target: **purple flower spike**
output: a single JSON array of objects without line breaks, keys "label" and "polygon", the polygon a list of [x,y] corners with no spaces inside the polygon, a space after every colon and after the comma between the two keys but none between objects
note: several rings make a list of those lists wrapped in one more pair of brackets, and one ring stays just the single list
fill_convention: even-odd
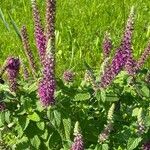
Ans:
[{"label": "purple flower spike", "polygon": [[28,35],[27,30],[25,26],[23,26],[21,30],[21,32],[22,40],[26,55],[30,64],[30,65],[33,75],[35,74],[36,70],[35,62],[33,54],[30,47]]},{"label": "purple flower spike", "polygon": [[142,68],[143,65],[146,61],[150,54],[150,41],[147,47],[144,51],[143,53],[137,62],[137,63],[135,67],[135,69],[136,71]]},{"label": "purple flower spike", "polygon": [[7,59],[7,71],[6,69],[9,81],[9,83],[10,91],[15,92],[16,92],[18,87],[17,84],[17,79],[19,72],[20,66],[20,62],[18,58],[10,57]]},{"label": "purple flower spike", "polygon": [[41,81],[40,82],[38,90],[38,94],[40,98],[42,105],[47,107],[47,106],[55,104],[54,94],[56,86],[55,79],[55,64],[54,55],[51,53],[47,53],[47,55],[46,55],[44,64],[43,77]]},{"label": "purple flower spike", "polygon": [[72,82],[74,77],[74,73],[72,71],[68,70],[63,73],[63,78],[65,82]]},{"label": "purple flower spike", "polygon": [[125,51],[126,51],[127,55],[127,61],[125,66],[125,70],[127,71],[129,75],[134,75],[135,73],[135,68],[134,70],[135,64],[135,60],[133,59],[132,48],[132,38],[134,26],[134,19],[135,15],[134,13],[134,9],[132,8],[128,19],[125,31],[124,36],[122,43]]},{"label": "purple flower spike", "polygon": [[147,142],[142,145],[142,150],[150,150],[150,141]]},{"label": "purple flower spike", "polygon": [[32,0],[33,15],[35,27],[35,34],[36,44],[39,51],[39,56],[43,65],[44,62],[44,59],[46,51],[46,40],[42,26],[40,17],[38,8],[36,2],[36,0]]},{"label": "purple flower spike", "polygon": [[112,48],[112,42],[110,36],[111,35],[107,32],[106,32],[104,37],[103,44],[102,43],[103,50],[104,58],[109,57],[110,52]]},{"label": "purple flower spike", "polygon": [[71,150],[84,150],[83,142],[83,138],[81,134],[79,133],[77,133],[74,139],[74,142],[72,146]]},{"label": "purple flower spike", "polygon": [[75,135],[74,141],[72,145],[70,150],[84,150],[84,146],[83,137],[81,133],[80,134],[79,124],[80,123],[76,122],[74,130],[74,137]]},{"label": "purple flower spike", "polygon": [[46,30],[45,28],[46,32],[46,40],[47,42],[45,43],[48,43],[49,38],[51,41],[52,46],[55,46],[52,44],[55,44],[55,40],[54,42],[55,38],[55,18],[56,4],[56,0],[47,0],[46,3]]},{"label": "purple flower spike", "polygon": [[[121,44],[116,53],[113,59],[111,64],[107,67],[104,73],[101,78],[101,80],[100,87],[105,88],[109,85],[110,85],[113,80],[124,67],[127,63],[129,60],[127,59],[131,57],[131,41],[133,26],[133,9],[132,7],[131,12],[129,16],[123,37]],[[129,63],[128,64],[129,66]]]}]

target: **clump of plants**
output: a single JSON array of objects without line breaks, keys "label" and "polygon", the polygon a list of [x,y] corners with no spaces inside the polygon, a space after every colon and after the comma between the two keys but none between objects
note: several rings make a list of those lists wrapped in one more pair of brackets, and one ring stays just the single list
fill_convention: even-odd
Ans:
[{"label": "clump of plants", "polygon": [[[82,77],[82,82],[78,84],[76,74],[73,70],[65,69],[61,79],[57,77],[55,71],[56,68],[55,27],[56,0],[46,0],[46,8],[45,27],[42,25],[36,0],[32,0],[31,3],[33,12],[34,28],[34,36],[39,58],[37,62],[31,48],[26,27],[24,25],[20,31],[26,59],[14,56],[9,56],[1,68],[0,75],[0,149],[25,150],[69,150],[82,150],[86,149],[91,150],[128,150],[141,149],[145,150],[149,149],[150,131],[150,108],[149,104],[150,96],[150,74],[148,69],[142,68],[150,53],[150,42],[137,61],[133,56],[132,47],[132,39],[134,28],[135,15],[133,6],[131,9],[120,44],[114,54],[111,53],[113,45],[110,35],[107,31],[102,42],[103,54],[103,62],[99,70],[93,70],[84,59],[85,73],[85,77]],[[24,61],[28,60],[28,64]]]}]

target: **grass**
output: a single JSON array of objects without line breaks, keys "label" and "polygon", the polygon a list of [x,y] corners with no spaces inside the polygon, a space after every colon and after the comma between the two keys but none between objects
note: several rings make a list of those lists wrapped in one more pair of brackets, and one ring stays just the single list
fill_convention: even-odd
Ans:
[{"label": "grass", "polygon": [[[146,46],[148,42],[150,35],[150,1],[144,0],[124,0],[124,2],[120,0],[77,0],[57,0],[56,32],[57,61],[57,71],[59,75],[62,74],[62,71],[69,68],[74,68],[75,70],[82,71],[83,69],[83,62],[84,58],[93,68],[99,68],[101,59],[102,61],[102,50],[101,45],[104,33],[107,29],[110,33],[114,44],[113,52],[115,52],[116,47],[118,46],[123,32],[125,22],[126,22],[131,6],[134,5],[136,10],[135,30],[133,40],[133,49],[135,58],[138,58]],[[33,24],[32,17],[30,0],[27,1],[23,0],[15,1],[17,0],[0,0],[1,5],[0,6],[5,18],[5,24],[0,18],[0,66],[8,55],[16,55],[21,57],[26,60],[21,42],[14,30],[10,17],[11,15],[17,26],[19,30],[22,25],[26,25],[29,32],[31,44],[35,54],[37,62],[38,58],[35,46],[35,42],[33,36],[34,29]],[[43,19],[45,15],[45,4],[43,0],[38,0],[38,3],[42,17]],[[147,67],[150,63],[150,61],[147,61]]]}]

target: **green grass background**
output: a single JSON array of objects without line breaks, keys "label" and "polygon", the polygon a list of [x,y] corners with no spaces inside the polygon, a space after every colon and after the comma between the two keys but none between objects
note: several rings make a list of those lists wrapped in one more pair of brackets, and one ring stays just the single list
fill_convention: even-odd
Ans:
[{"label": "green grass background", "polygon": [[[57,70],[58,74],[61,74],[65,69],[72,68],[79,71],[83,70],[83,62],[84,58],[93,68],[99,68],[101,60],[103,60],[102,55],[102,50],[101,45],[103,38],[104,33],[106,30],[110,32],[113,41],[114,47],[112,51],[115,52],[116,47],[118,47],[131,6],[135,6],[136,13],[135,26],[133,41],[133,45],[134,57],[138,58],[146,46],[149,40],[150,36],[150,1],[146,0],[80,0],[57,0],[56,30]],[[38,63],[38,58],[37,51],[35,47],[34,34],[34,27],[33,25],[31,4],[30,0],[0,0],[0,7],[4,15],[8,29],[0,18],[0,67],[8,55],[14,55],[19,56],[26,61],[22,44],[15,31],[12,24],[8,14],[10,14],[19,29],[24,25],[26,25],[29,33],[31,46],[34,52],[35,57]],[[45,0],[37,0],[41,14],[42,20],[44,26],[45,6]],[[150,62],[148,61],[146,65],[149,66]]]}]

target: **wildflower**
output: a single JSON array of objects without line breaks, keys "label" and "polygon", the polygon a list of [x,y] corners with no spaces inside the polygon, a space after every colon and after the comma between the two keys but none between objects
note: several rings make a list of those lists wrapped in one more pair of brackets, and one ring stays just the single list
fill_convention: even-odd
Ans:
[{"label": "wildflower", "polygon": [[109,57],[110,52],[112,48],[112,42],[110,36],[111,35],[107,32],[106,32],[104,37],[102,46],[103,48],[103,53],[105,58]]},{"label": "wildflower", "polygon": [[74,77],[74,73],[72,71],[68,70],[66,70],[63,74],[63,78],[65,82],[72,82]]},{"label": "wildflower", "polygon": [[74,141],[71,147],[71,150],[84,150],[84,146],[83,137],[81,133],[80,134],[79,124],[80,123],[76,122],[74,130],[74,137],[75,135]]},{"label": "wildflower", "polygon": [[23,62],[21,63],[22,65],[24,78],[26,81],[29,77],[29,72],[27,68]]},{"label": "wildflower", "polygon": [[56,4],[56,0],[47,0],[46,3],[46,26],[45,30],[46,34],[46,43],[48,43],[49,38],[51,41],[52,47],[54,46],[55,42],[55,18]]},{"label": "wildflower", "polygon": [[110,133],[111,132],[113,128],[112,127],[112,123],[110,123],[104,126],[106,127],[104,129],[100,134],[98,138],[98,142],[101,143],[105,142],[109,137]]},{"label": "wildflower", "polygon": [[118,48],[116,53],[111,63],[106,69],[104,73],[101,78],[101,80],[100,87],[105,88],[108,86],[123,68],[126,64],[130,65],[129,64],[128,62],[127,64],[128,59],[130,55],[131,57],[131,50],[130,52],[131,46],[131,41],[133,26],[133,19],[131,19],[133,14],[133,9],[132,7],[127,23],[122,40],[120,47]]},{"label": "wildflower", "polygon": [[29,62],[32,70],[32,73],[35,74],[36,70],[35,62],[33,54],[30,47],[28,35],[27,30],[25,26],[23,26],[21,30],[22,41],[24,46],[25,52],[27,56]]},{"label": "wildflower", "polygon": [[141,68],[146,61],[150,54],[150,41],[148,45],[146,48],[137,62],[135,67],[136,71],[140,69],[141,69]]},{"label": "wildflower", "polygon": [[142,150],[150,150],[150,141],[148,141],[142,145]]},{"label": "wildflower", "polygon": [[20,62],[18,58],[10,57],[7,59],[7,71],[6,69],[9,81],[9,85],[10,89],[12,92],[16,92],[17,88],[18,88],[17,81],[18,73],[19,75]]},{"label": "wildflower", "polygon": [[127,60],[125,65],[125,69],[128,73],[130,75],[134,75],[135,73],[135,65],[136,63],[133,57],[132,50],[132,38],[134,26],[134,18],[135,14],[134,13],[134,9],[132,8],[128,19],[127,24],[125,31],[125,34],[123,40],[124,38],[123,44],[124,42],[123,46],[124,44],[124,48],[127,54]]},{"label": "wildflower", "polygon": [[41,22],[41,21],[38,8],[36,2],[36,0],[32,0],[33,15],[35,27],[35,34],[36,44],[39,51],[39,56],[43,65],[44,61],[43,63],[44,59],[46,51],[46,40],[43,29]]},{"label": "wildflower", "polygon": [[104,129],[100,134],[98,138],[98,142],[101,143],[105,142],[109,137],[111,130],[112,132],[113,126],[113,116],[115,108],[115,104],[112,104],[112,105],[109,110],[108,112],[107,119],[107,123],[104,128]]},{"label": "wildflower", "polygon": [[44,64],[43,65],[44,68],[43,73],[43,77],[39,84],[38,93],[39,96],[41,101],[42,105],[45,106],[53,105],[55,103],[54,94],[56,86],[55,79],[55,62],[54,55],[50,52],[48,52],[49,49],[51,49],[50,45],[50,41],[49,40],[49,44],[47,48],[47,55],[46,55]]}]

